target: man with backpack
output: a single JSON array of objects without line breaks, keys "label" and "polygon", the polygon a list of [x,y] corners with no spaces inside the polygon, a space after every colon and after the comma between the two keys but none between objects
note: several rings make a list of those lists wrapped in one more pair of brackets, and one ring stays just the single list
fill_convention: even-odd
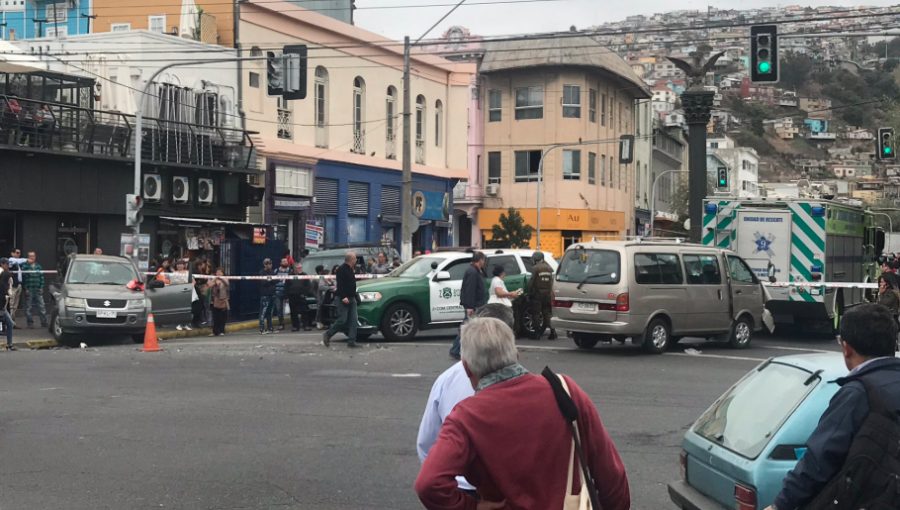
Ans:
[{"label": "man with backpack", "polygon": [[793,510],[800,507],[806,510],[877,508],[900,508],[900,495],[893,487],[900,468],[900,413],[900,359],[896,358],[898,325],[888,309],[878,304],[862,304],[848,311],[842,318],[839,340],[846,365],[851,373],[836,381],[840,387],[806,444],[807,450],[795,467],[785,478],[782,489],[768,510]]}]

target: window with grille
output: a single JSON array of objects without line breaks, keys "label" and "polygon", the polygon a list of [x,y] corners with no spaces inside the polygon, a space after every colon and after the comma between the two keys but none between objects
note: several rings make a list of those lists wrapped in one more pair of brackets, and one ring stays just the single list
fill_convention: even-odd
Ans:
[{"label": "window with grille", "polygon": [[368,216],[369,202],[369,183],[348,182],[348,215],[353,216]]},{"label": "window with grille", "polygon": [[401,216],[401,205],[400,201],[401,191],[401,187],[389,186],[382,186],[381,211],[382,216],[390,216],[397,217]]},{"label": "window with grille", "polygon": [[316,178],[315,181],[315,210],[317,215],[338,215],[338,181],[333,179]]}]

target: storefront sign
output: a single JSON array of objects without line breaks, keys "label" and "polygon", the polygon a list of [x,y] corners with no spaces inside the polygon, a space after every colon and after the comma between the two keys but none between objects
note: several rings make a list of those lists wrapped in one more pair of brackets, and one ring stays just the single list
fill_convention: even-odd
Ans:
[{"label": "storefront sign", "polygon": [[415,216],[423,220],[449,221],[450,210],[449,193],[418,190],[413,192],[412,199],[412,210]]},{"label": "storefront sign", "polygon": [[274,198],[274,208],[281,210],[305,210],[310,208],[311,200],[307,198],[299,199],[301,198]]},{"label": "storefront sign", "polygon": [[308,221],[306,225],[306,249],[312,252],[318,251],[319,248],[324,238],[324,229],[321,225],[321,222],[313,221]]},{"label": "storefront sign", "polygon": [[266,228],[255,227],[253,237],[253,244],[266,244]]}]

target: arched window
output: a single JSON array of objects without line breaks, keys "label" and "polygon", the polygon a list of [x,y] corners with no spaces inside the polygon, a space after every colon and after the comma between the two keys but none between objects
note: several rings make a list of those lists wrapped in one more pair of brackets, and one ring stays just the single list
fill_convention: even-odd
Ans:
[{"label": "arched window", "polygon": [[443,106],[441,100],[437,100],[435,104],[435,147],[442,147],[443,123]]},{"label": "arched window", "polygon": [[386,159],[396,159],[396,145],[395,140],[396,118],[396,107],[397,89],[392,86],[387,87],[386,104]]},{"label": "arched window", "polygon": [[315,71],[315,102],[314,107],[315,111],[316,133],[316,147],[328,148],[328,138],[327,134],[328,120],[328,90],[329,80],[327,71],[323,66],[318,66]]},{"label": "arched window", "polygon": [[420,164],[425,164],[425,126],[426,100],[423,95],[418,95],[416,101],[416,162]]},{"label": "arched window", "polygon": [[365,120],[365,81],[360,77],[355,77],[353,84],[353,143],[352,152],[360,154],[365,154],[365,132],[364,128]]},{"label": "arched window", "polygon": [[250,54],[251,57],[261,57],[262,53],[261,49],[257,46],[253,46],[251,49]]}]

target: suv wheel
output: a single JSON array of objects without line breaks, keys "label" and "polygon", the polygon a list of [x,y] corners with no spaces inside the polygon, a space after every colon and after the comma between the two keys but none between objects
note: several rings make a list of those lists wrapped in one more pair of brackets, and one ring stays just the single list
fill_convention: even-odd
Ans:
[{"label": "suv wheel", "polygon": [[656,318],[651,321],[645,332],[643,346],[648,353],[655,354],[663,354],[667,349],[671,339],[671,335],[668,324],[661,318]]},{"label": "suv wheel", "polygon": [[404,303],[399,303],[390,307],[384,315],[382,320],[381,331],[384,337],[389,341],[399,342],[412,340],[418,332],[419,326],[419,320],[416,311],[411,305]]},{"label": "suv wheel", "polygon": [[51,315],[50,322],[50,331],[55,340],[60,344],[65,345],[66,341],[69,339],[69,335],[63,332],[59,318],[58,311],[54,311]]},{"label": "suv wheel", "polygon": [[733,323],[729,344],[733,349],[744,349],[749,346],[752,336],[752,327],[747,317],[743,316]]}]

